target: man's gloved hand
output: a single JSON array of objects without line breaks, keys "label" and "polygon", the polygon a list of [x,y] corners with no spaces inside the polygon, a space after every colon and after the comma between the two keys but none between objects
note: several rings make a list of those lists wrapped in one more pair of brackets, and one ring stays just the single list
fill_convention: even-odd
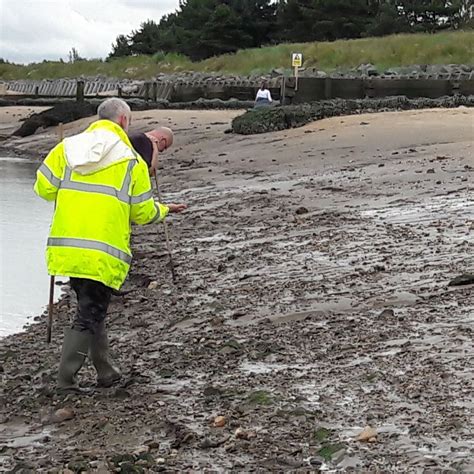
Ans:
[{"label": "man's gloved hand", "polygon": [[187,205],[185,204],[167,204],[170,213],[179,213],[187,209]]}]

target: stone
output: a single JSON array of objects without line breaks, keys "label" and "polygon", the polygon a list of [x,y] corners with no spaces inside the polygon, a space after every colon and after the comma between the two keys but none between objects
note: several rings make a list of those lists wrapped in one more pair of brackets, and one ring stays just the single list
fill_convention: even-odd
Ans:
[{"label": "stone", "polygon": [[362,431],[357,437],[357,441],[366,442],[367,442],[372,439],[376,438],[377,434],[377,430],[368,425]]},{"label": "stone", "polygon": [[148,287],[149,290],[153,290],[157,288],[158,286],[158,282],[156,281],[151,281],[148,286]]},{"label": "stone", "polygon": [[249,431],[245,430],[240,427],[236,429],[235,433],[235,437],[238,439],[249,440],[255,437],[256,437],[256,433],[253,431]]},{"label": "stone", "polygon": [[92,116],[96,113],[96,109],[91,103],[83,102],[67,102],[63,103],[60,103],[51,108],[38,113],[33,114],[25,120],[21,126],[17,130],[13,132],[13,136],[25,137],[33,135],[39,127],[43,127],[44,128],[58,125],[60,122],[65,124],[79,119]]},{"label": "stone", "polygon": [[147,445],[149,449],[156,449],[160,448],[160,442],[157,440],[151,440],[146,442],[146,447]]},{"label": "stone", "polygon": [[56,410],[52,416],[51,418],[51,422],[54,423],[59,423],[73,419],[75,416],[75,411],[70,408],[61,408],[57,410]]},{"label": "stone", "polygon": [[296,209],[295,213],[298,215],[300,215],[305,214],[309,212],[307,208],[303,207],[300,207]]},{"label": "stone", "polygon": [[364,64],[360,65],[357,69],[357,71],[363,75],[371,76],[375,76],[378,75],[378,71],[376,67],[369,63],[368,64]]},{"label": "stone", "polygon": [[143,445],[145,446],[139,446],[133,451],[133,455],[138,456],[140,456],[149,452],[150,448],[148,445]]},{"label": "stone", "polygon": [[213,426],[216,427],[223,427],[225,426],[227,421],[226,417],[222,416],[216,416],[213,422]]},{"label": "stone", "polygon": [[455,278],[449,282],[448,286],[458,286],[474,284],[474,274],[469,273],[465,273]]}]

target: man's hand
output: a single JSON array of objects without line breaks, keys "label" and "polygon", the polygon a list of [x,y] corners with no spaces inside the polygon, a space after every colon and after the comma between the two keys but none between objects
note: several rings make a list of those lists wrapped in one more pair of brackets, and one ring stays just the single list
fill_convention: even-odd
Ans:
[{"label": "man's hand", "polygon": [[187,209],[187,205],[185,204],[167,204],[170,213],[179,213]]}]

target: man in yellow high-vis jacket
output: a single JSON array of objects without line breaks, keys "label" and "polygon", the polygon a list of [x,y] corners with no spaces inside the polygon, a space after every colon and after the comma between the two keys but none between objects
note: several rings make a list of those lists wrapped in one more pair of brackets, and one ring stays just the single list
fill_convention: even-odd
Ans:
[{"label": "man in yellow high-vis jacket", "polygon": [[154,201],[147,164],[134,150],[127,135],[131,114],[129,106],[121,99],[113,98],[105,101],[98,108],[99,120],[91,124],[85,132],[65,139],[50,152],[38,170],[34,190],[42,198],[56,203],[46,251],[48,271],[50,275],[68,276],[78,299],[78,309],[71,328],[66,331],[64,339],[58,377],[58,388],[65,390],[77,390],[75,376],[82,366],[88,352],[97,371],[99,385],[108,387],[120,379],[120,372],[110,359],[105,323],[105,318],[112,291],[120,288],[128,273],[132,257],[130,246],[131,223],[146,224],[163,220],[169,212],[181,212],[186,206],[182,204],[165,205]]}]

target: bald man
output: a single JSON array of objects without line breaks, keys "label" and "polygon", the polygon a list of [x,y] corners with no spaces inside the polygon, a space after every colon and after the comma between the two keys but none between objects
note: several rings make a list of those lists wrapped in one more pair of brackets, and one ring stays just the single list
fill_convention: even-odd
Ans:
[{"label": "bald man", "polygon": [[146,132],[145,135],[149,138],[153,145],[153,156],[150,169],[150,175],[154,175],[158,166],[158,155],[166,150],[172,146],[174,138],[173,133],[171,129],[167,127],[159,127],[149,132]]}]

